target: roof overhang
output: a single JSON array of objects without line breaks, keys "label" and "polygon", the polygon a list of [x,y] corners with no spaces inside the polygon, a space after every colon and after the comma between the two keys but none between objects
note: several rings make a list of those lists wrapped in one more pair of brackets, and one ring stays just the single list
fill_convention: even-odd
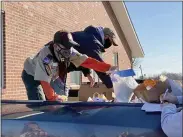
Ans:
[{"label": "roof overhang", "polygon": [[144,56],[144,52],[142,48],[136,33],[132,23],[130,19],[125,5],[124,2],[119,1],[121,2],[119,2],[111,1],[109,2],[116,17],[123,32],[130,48],[132,53],[132,58],[143,58]]}]

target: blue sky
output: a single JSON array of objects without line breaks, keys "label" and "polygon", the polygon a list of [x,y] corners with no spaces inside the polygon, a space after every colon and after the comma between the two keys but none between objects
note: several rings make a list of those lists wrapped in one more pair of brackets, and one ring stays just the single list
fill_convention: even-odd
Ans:
[{"label": "blue sky", "polygon": [[130,16],[141,44],[145,53],[145,57],[142,60],[141,64],[143,69],[143,73],[147,75],[155,74],[160,73],[164,71],[169,72],[176,72],[178,73],[182,72],[182,2],[125,2],[127,8]]}]

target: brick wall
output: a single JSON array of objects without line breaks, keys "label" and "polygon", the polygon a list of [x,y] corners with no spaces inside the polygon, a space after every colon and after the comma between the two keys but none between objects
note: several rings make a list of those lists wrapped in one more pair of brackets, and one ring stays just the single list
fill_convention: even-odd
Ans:
[{"label": "brick wall", "polygon": [[[113,47],[107,50],[107,51],[104,55],[104,60],[109,63],[113,63],[113,52],[119,52],[119,60],[120,68],[123,69],[131,67],[130,58],[130,51],[124,38],[124,36],[117,23],[116,18],[112,15],[114,14],[111,9],[107,2],[101,3],[103,2],[3,2],[5,14],[5,64],[4,63],[5,69],[4,73],[5,75],[4,79],[6,84],[4,91],[2,95],[2,99],[27,99],[24,86],[21,78],[21,74],[23,67],[24,60],[29,56],[36,53],[47,42],[52,39],[54,33],[60,29],[66,29],[70,31],[74,31],[81,30],[88,26],[88,25],[105,26],[118,30],[116,33],[121,37],[117,37],[120,46],[115,48]],[[68,75],[68,77],[68,83],[70,80]]]}]

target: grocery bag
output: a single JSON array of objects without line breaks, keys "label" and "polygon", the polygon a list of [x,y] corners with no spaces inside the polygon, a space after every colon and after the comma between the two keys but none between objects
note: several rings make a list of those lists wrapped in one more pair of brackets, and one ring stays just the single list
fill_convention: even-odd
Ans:
[{"label": "grocery bag", "polygon": [[136,81],[131,75],[134,75],[133,70],[131,69],[129,70],[120,71],[120,73],[117,72],[113,74],[111,74],[111,79],[113,83],[114,92],[116,97],[115,100],[115,102],[129,102],[129,100],[132,94],[133,94],[133,90],[138,86],[138,83]]}]

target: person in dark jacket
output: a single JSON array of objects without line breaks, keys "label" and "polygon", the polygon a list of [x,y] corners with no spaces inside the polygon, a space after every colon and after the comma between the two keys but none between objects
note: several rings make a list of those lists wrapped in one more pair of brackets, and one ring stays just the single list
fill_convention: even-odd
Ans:
[{"label": "person in dark jacket", "polygon": [[[115,35],[113,31],[109,28],[97,27],[92,26],[88,26],[88,27],[84,29],[84,31],[71,32],[74,41],[76,41],[80,46],[75,48],[77,51],[88,56],[96,59],[99,61],[100,61],[104,62],[100,55],[106,51],[104,50],[114,45],[114,46],[118,46],[118,45],[115,40]],[[113,85],[110,76],[105,73],[103,73],[95,71],[100,79],[105,85],[108,89],[112,89],[113,87]],[[90,73],[92,72],[89,69],[81,67],[78,70],[72,63],[71,66],[69,66],[68,72],[75,71],[82,71],[85,76],[87,76],[91,77]],[[58,85],[58,81],[54,81],[57,82],[57,86]],[[53,84],[52,84],[53,86],[55,85]],[[91,83],[91,78],[90,81]]]},{"label": "person in dark jacket", "polygon": [[[80,45],[79,49],[77,46],[76,49],[79,53],[85,54],[90,57],[92,57],[98,60],[103,62],[103,60],[100,55],[106,51],[104,50],[114,45],[114,46],[118,46],[118,45],[115,40],[115,35],[113,31],[109,28],[97,27],[92,26],[88,26],[88,27],[83,30],[85,31],[74,32],[72,33],[73,39]],[[113,85],[110,76],[104,73],[101,73],[96,71],[96,72],[100,79],[106,86],[108,88],[113,88]]]}]

